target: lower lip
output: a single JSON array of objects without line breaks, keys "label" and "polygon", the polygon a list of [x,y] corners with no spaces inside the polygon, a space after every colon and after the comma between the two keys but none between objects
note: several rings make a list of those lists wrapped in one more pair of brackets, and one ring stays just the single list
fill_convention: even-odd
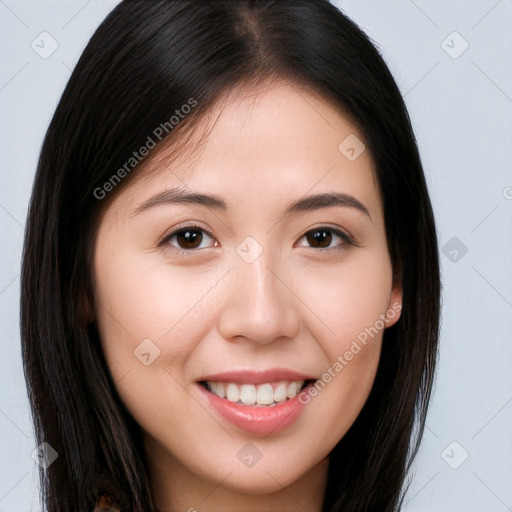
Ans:
[{"label": "lower lip", "polygon": [[273,406],[264,406],[260,407],[247,405],[241,405],[219,397],[206,389],[200,383],[198,385],[201,391],[213,408],[223,417],[235,425],[247,431],[255,433],[268,435],[282,431],[293,423],[298,417],[304,405],[298,400],[299,395]]}]

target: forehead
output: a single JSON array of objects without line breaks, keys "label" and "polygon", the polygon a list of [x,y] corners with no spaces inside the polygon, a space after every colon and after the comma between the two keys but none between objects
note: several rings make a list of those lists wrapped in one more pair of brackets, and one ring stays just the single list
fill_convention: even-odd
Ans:
[{"label": "forehead", "polygon": [[356,126],[329,102],[317,95],[286,82],[278,82],[269,87],[252,90],[242,90],[225,96],[214,107],[203,124],[198,126],[177,153],[173,145],[158,147],[138,173],[137,180],[120,195],[131,203],[142,195],[158,193],[162,188],[179,186],[197,191],[215,193],[241,201],[248,205],[253,201],[256,205],[266,198],[274,203],[311,192],[337,191],[351,193],[366,201],[370,210],[379,210],[380,199],[371,156],[367,150],[356,156],[364,147],[363,139]]}]

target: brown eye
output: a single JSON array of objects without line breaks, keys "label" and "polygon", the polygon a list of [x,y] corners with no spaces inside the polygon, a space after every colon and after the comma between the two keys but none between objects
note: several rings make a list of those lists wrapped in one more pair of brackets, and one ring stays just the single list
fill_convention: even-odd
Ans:
[{"label": "brown eye", "polygon": [[330,231],[324,230],[317,230],[309,232],[306,236],[308,242],[312,247],[316,247],[325,248],[329,247],[333,237]]},{"label": "brown eye", "polygon": [[187,249],[195,249],[199,247],[202,241],[203,236],[200,230],[196,229],[188,229],[177,232],[176,239],[180,248]]},{"label": "brown eye", "polygon": [[355,245],[352,239],[347,234],[342,231],[326,227],[321,227],[310,231],[302,237],[306,240],[309,247],[319,249],[334,249],[342,247],[348,243],[354,245]]},{"label": "brown eye", "polygon": [[212,243],[208,244],[208,238],[214,240],[212,235],[206,232],[203,228],[191,226],[189,227],[182,228],[172,233],[161,241],[160,245],[170,245],[177,250],[188,251],[192,251],[218,245],[216,241]]}]

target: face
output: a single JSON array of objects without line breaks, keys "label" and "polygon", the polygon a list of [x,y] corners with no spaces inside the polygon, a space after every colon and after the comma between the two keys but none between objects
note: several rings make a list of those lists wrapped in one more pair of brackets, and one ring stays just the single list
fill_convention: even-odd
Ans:
[{"label": "face", "polygon": [[170,486],[180,475],[228,491],[259,494],[274,492],[307,476],[320,464],[352,425],[368,397],[378,364],[383,330],[398,320],[402,293],[394,285],[387,244],[382,205],[369,152],[363,148],[358,130],[326,101],[281,82],[255,93],[231,96],[217,111],[218,119],[202,145],[194,153],[174,160],[157,158],[141,171],[142,175],[119,194],[102,218],[95,242],[93,274],[95,296],[94,313],[108,365],[121,398],[144,432],[146,453],[152,473],[165,474]]}]

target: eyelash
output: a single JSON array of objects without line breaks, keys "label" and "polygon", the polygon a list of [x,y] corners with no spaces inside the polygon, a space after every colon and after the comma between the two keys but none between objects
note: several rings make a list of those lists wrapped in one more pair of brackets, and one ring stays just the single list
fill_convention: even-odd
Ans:
[{"label": "eyelash", "polygon": [[[184,256],[190,255],[202,250],[203,249],[184,249],[170,245],[170,240],[177,235],[188,230],[198,231],[207,234],[210,238],[214,239],[214,235],[202,227],[195,225],[181,227],[177,230],[166,236],[159,242],[158,247],[166,245],[172,248],[172,250]],[[350,245],[357,246],[354,240],[346,233],[338,229],[327,226],[320,226],[308,231],[301,236],[302,240],[307,234],[319,231],[327,231],[337,236]],[[327,252],[338,249],[342,249],[345,244],[340,245],[340,246],[328,248],[318,248],[310,247],[320,252]]]}]

